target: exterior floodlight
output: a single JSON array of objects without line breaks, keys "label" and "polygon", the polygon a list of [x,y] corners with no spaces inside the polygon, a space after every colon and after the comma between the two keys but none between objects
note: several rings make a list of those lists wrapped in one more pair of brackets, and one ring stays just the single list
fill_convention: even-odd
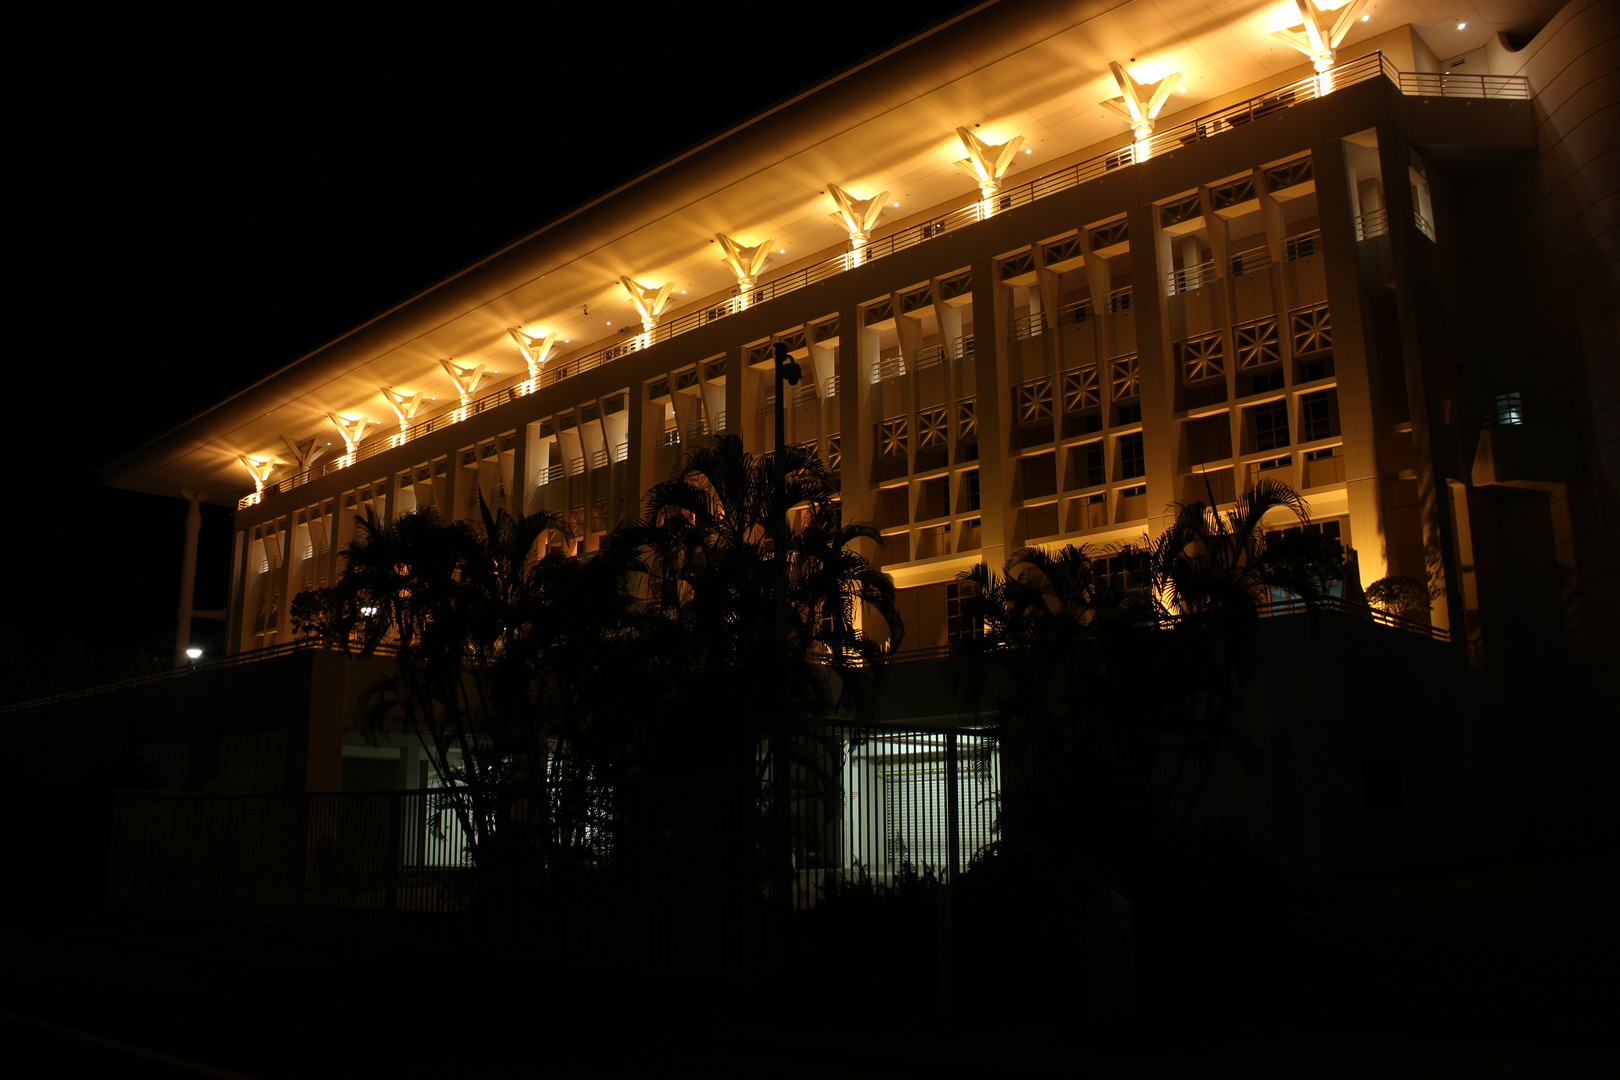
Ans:
[{"label": "exterior floodlight", "polygon": [[360,612],[363,617],[370,617],[375,615],[378,609],[374,606],[369,605],[361,607]]},{"label": "exterior floodlight", "polygon": [[186,649],[186,654],[189,659],[193,661],[200,659],[203,653],[203,649],[196,647],[190,647]]}]

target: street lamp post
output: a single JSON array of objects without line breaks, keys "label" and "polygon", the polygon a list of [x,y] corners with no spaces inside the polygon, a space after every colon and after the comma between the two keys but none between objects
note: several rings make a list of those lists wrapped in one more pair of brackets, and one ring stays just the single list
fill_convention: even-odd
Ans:
[{"label": "street lamp post", "polygon": [[779,661],[785,661],[788,623],[786,542],[788,529],[785,499],[786,453],[784,386],[797,386],[802,374],[799,364],[790,358],[786,343],[779,341],[774,344],[775,386],[773,476],[773,510],[772,523],[776,594],[775,599],[775,637],[776,655]]},{"label": "street lamp post", "polygon": [[791,907],[792,867],[789,848],[787,789],[789,781],[781,707],[787,680],[788,599],[786,474],[785,387],[797,385],[801,377],[800,365],[790,358],[787,343],[779,341],[774,344],[775,383],[772,528],[774,573],[774,659],[777,670],[776,690],[778,696],[777,723],[772,733],[772,800],[774,843],[778,870],[773,886],[779,908],[785,910]]}]

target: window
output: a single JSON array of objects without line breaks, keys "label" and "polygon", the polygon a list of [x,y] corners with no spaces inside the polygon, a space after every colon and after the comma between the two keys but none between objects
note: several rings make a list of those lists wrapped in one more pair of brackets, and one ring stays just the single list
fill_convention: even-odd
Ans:
[{"label": "window", "polygon": [[1493,421],[1499,425],[1518,425],[1523,423],[1521,392],[1515,389],[1501,392],[1495,395],[1493,405]]},{"label": "window", "polygon": [[1281,371],[1274,370],[1257,374],[1251,377],[1249,381],[1249,394],[1263,393],[1282,389],[1284,385],[1284,377]]},{"label": "window", "polygon": [[946,587],[947,643],[955,643],[979,637],[983,632],[982,621],[963,611],[963,602],[976,594],[973,586],[957,583],[948,583]]},{"label": "window", "polygon": [[1300,433],[1302,441],[1312,441],[1329,438],[1333,435],[1331,390],[1324,390],[1302,395],[1300,399]]},{"label": "window", "polygon": [[1120,405],[1117,408],[1117,424],[1122,425],[1141,422],[1141,405],[1137,403]]},{"label": "window", "polygon": [[1120,437],[1119,444],[1121,479],[1130,479],[1145,476],[1145,455],[1143,437],[1141,431]]},{"label": "window", "polygon": [[1192,384],[1224,375],[1224,358],[1222,337],[1218,332],[1176,343],[1175,350],[1178,363],[1182,370],[1184,382]]},{"label": "window", "polygon": [[1083,449],[1084,453],[1087,487],[1099,486],[1105,483],[1106,477],[1104,462],[1104,452],[1102,443],[1098,441],[1086,445]]},{"label": "window", "polygon": [[980,476],[977,468],[964,473],[964,480],[965,510],[970,511],[976,511],[981,508],[980,483]]},{"label": "window", "polygon": [[1019,423],[1023,425],[1031,425],[1049,420],[1052,415],[1052,387],[1050,379],[1038,379],[1017,387],[1017,403]]},{"label": "window", "polygon": [[907,439],[908,420],[903,416],[882,421],[879,427],[879,453],[886,457],[895,456],[904,457],[907,452]]},{"label": "window", "polygon": [[1114,358],[1109,361],[1112,396],[1116,401],[1135,396],[1140,392],[1140,380],[1138,359],[1135,353]]},{"label": "window", "polygon": [[1250,408],[1256,449],[1262,451],[1290,446],[1286,400],[1279,399]]}]

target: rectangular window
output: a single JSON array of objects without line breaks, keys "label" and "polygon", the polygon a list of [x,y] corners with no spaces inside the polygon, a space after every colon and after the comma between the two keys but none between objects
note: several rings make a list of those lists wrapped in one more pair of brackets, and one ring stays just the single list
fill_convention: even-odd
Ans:
[{"label": "rectangular window", "polygon": [[981,507],[980,484],[980,477],[978,469],[973,469],[964,474],[965,478],[965,510],[970,511],[978,511]]},{"label": "rectangular window", "polygon": [[1495,394],[1493,406],[1493,419],[1497,425],[1518,425],[1523,423],[1521,393],[1517,390],[1509,390]]},{"label": "rectangular window", "polygon": [[1120,437],[1118,445],[1122,479],[1130,479],[1145,476],[1145,453],[1142,433],[1137,432]]},{"label": "rectangular window", "polygon": [[1253,394],[1263,393],[1282,389],[1284,385],[1284,377],[1281,371],[1274,370],[1257,374],[1249,378],[1249,388],[1248,393]]},{"label": "rectangular window", "polygon": [[1302,395],[1300,401],[1301,441],[1313,441],[1333,437],[1332,424],[1331,391],[1325,390]]},{"label": "rectangular window", "polygon": [[946,587],[947,642],[954,643],[975,638],[983,633],[981,621],[963,612],[963,600],[973,595],[973,586],[950,582]]},{"label": "rectangular window", "polygon": [[1280,399],[1250,408],[1252,423],[1256,441],[1256,449],[1262,451],[1290,446],[1286,401]]},{"label": "rectangular window", "polygon": [[1086,474],[1086,487],[1100,486],[1106,482],[1103,445],[1099,440],[1084,447]]}]

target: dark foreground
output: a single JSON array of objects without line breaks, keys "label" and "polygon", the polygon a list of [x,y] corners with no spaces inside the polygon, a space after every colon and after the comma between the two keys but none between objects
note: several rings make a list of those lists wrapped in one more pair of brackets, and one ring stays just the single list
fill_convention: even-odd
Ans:
[{"label": "dark foreground", "polygon": [[998,986],[961,986],[956,1015],[940,1019],[895,998],[883,955],[849,969],[843,992],[794,995],[765,988],[624,980],[610,973],[539,970],[518,962],[217,925],[103,916],[10,918],[0,934],[0,1032],[12,1061],[47,1063],[53,1073],[128,1076],[431,1076],[510,1075],[829,1077],[1014,1077],[1056,1075],[1132,1078],[1605,1077],[1620,1074],[1612,1027],[1620,934],[1611,914],[1620,893],[1620,859],[1589,853],[1512,858],[1387,873],[1321,884],[1317,910],[1258,936],[1178,943],[1171,956],[1144,943],[1141,1017],[1122,1031],[1091,1031],[1059,1004],[1075,987],[1064,971],[1051,970],[1039,1019],[1020,1018]]}]

